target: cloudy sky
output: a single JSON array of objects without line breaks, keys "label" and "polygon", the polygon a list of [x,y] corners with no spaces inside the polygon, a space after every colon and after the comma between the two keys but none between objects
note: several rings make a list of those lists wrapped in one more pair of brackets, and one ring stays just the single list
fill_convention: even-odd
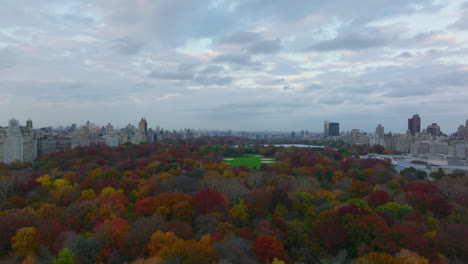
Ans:
[{"label": "cloudy sky", "polygon": [[419,112],[423,127],[436,121],[445,133],[451,133],[468,118],[468,2],[452,0],[328,0],[82,0],[74,1],[52,0],[3,0],[0,12],[0,126],[6,126],[9,118],[16,117],[23,125],[29,117],[35,122],[35,127],[80,124],[87,120],[102,125],[108,122],[121,127],[129,123],[136,124],[141,117],[146,117],[150,127],[160,126],[168,129],[191,128],[211,128],[241,130],[299,130],[321,131],[325,120],[340,122],[342,131],[357,128],[371,132],[379,122],[387,131],[405,132],[408,117]]}]

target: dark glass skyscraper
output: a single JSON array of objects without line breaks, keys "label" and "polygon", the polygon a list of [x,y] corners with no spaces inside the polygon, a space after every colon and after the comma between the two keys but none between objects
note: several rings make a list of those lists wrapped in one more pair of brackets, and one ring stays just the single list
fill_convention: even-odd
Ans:
[{"label": "dark glass skyscraper", "polygon": [[339,136],[339,123],[329,122],[330,121],[325,121],[324,124],[324,137],[333,136]]},{"label": "dark glass skyscraper", "polygon": [[421,121],[419,116],[420,115],[416,114],[412,116],[414,117],[408,119],[408,129],[412,135],[414,135],[421,132],[420,127],[421,127],[420,125]]}]

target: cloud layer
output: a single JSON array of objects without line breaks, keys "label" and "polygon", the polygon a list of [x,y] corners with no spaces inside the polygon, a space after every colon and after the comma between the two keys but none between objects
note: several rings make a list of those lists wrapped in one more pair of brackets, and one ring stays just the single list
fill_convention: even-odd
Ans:
[{"label": "cloud layer", "polygon": [[209,0],[193,1],[171,0],[131,0],[23,1],[5,0],[0,11],[0,125],[6,125],[9,118],[15,117],[24,122],[28,118],[34,119],[36,126],[81,124],[88,120],[101,125],[111,121],[116,127],[137,122],[141,116],[146,116],[150,125],[175,129],[188,127],[242,130],[299,130],[321,131],[324,119],[340,122],[343,129],[359,128],[371,132],[379,122],[387,131],[402,132],[406,129],[406,119],[416,113],[421,114],[423,126],[438,122],[446,134],[452,132],[468,118],[468,64],[468,2],[459,1],[398,0],[389,2],[370,0],[355,1],[253,0]]}]

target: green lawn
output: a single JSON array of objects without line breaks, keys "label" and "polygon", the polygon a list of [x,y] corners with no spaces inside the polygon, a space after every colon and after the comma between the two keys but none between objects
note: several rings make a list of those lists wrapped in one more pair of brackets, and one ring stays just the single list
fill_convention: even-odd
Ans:
[{"label": "green lawn", "polygon": [[268,162],[268,161],[265,162],[265,158],[260,155],[251,154],[247,154],[242,157],[239,157],[225,158],[225,163],[235,166],[239,166],[242,165],[246,166],[251,169],[260,169],[262,163],[270,163],[274,160],[272,159],[268,159],[272,161]]}]

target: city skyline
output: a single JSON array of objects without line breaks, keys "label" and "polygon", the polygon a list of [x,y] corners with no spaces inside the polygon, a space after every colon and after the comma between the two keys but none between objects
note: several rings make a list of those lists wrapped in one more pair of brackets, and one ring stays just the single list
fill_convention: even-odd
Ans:
[{"label": "city skyline", "polygon": [[149,124],[173,129],[194,128],[259,131],[268,130],[299,130],[322,131],[325,119],[340,122],[340,130],[347,131],[358,128],[370,132],[379,123],[393,133],[405,133],[407,126],[406,119],[417,112],[421,117],[421,129],[436,122],[444,133],[452,133],[467,119],[468,77],[468,2],[412,0],[388,1],[363,0],[357,3],[344,1],[237,1],[164,1],[134,0],[20,1],[6,0],[0,11],[0,117],[2,127],[14,116],[23,123],[29,118],[35,121],[36,127],[66,125],[73,123],[82,124],[89,120],[97,124],[111,123],[120,128],[146,115]]},{"label": "city skyline", "polygon": [[[154,128],[158,127],[171,130],[195,129],[200,130],[222,130],[226,131],[230,130],[237,131],[248,131],[255,132],[270,131],[285,132],[306,130],[315,133],[323,133],[323,124],[327,122],[335,124],[339,124],[340,127],[339,132],[350,132],[357,129],[362,132],[371,133],[371,134],[375,132],[376,126],[381,126],[386,129],[385,133],[404,134],[411,129],[407,126],[405,131],[397,131],[392,129],[392,127],[386,127],[384,122],[378,122],[368,130],[362,128],[346,122],[347,121],[336,120],[336,122],[324,121],[321,124],[322,128],[315,130],[304,127],[293,129],[276,129],[254,130],[248,130],[239,128],[229,129],[231,128],[225,129],[213,127],[191,127],[183,126],[172,128],[174,127],[165,127],[156,121],[152,122],[148,125],[146,117],[141,117],[141,119],[130,120],[129,122],[121,122],[117,124],[124,124],[122,125],[117,125],[109,121],[97,122],[87,120],[81,123],[70,120],[66,123],[53,125],[49,124],[42,125],[31,118],[24,120],[19,119],[15,117],[11,117],[5,122],[0,122],[0,127],[8,127],[8,123],[12,120],[16,120],[21,124],[34,121],[35,129],[52,127],[53,129],[71,127],[72,125],[76,125],[76,127],[81,127],[86,126],[88,122],[96,126],[101,127],[111,126],[117,129],[124,129],[126,126],[131,125],[136,127],[140,126],[143,119],[147,128]],[[441,132],[447,135],[450,135],[457,132],[458,127],[468,124],[468,118],[464,121],[459,123],[453,131],[449,131],[438,123],[436,122],[421,122],[420,127],[421,131],[432,125],[438,125]],[[416,116],[421,117],[417,114],[412,117]]]}]

